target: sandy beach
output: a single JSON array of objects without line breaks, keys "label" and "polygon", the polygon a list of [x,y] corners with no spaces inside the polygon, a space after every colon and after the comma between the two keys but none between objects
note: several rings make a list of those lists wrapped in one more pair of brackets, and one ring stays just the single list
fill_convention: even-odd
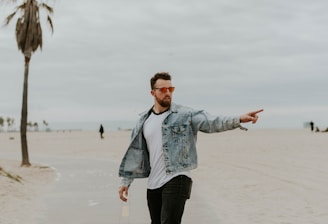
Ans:
[{"label": "sandy beach", "polygon": [[[290,130],[251,129],[248,131],[235,130],[216,134],[207,134],[199,133],[198,144],[199,167],[192,172],[194,183],[191,198],[187,203],[182,223],[259,224],[326,224],[328,220],[328,149],[328,133],[311,133],[308,129]],[[146,180],[135,180],[130,189],[129,202],[123,205],[118,198],[117,191],[120,180],[117,175],[118,166],[128,144],[130,135],[130,131],[120,131],[106,132],[102,141],[97,132],[79,131],[69,132],[28,132],[28,139],[31,167],[27,168],[20,167],[21,155],[19,133],[0,133],[0,166],[5,170],[22,178],[20,183],[0,174],[0,224],[43,224],[66,223],[81,224],[124,223],[149,223],[145,194]]]}]

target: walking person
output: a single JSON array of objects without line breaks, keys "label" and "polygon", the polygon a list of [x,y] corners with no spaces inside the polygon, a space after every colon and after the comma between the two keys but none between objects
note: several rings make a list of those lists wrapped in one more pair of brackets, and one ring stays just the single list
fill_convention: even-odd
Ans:
[{"label": "walking person", "polygon": [[181,223],[186,200],[190,198],[192,183],[190,171],[197,167],[197,154],[196,149],[197,131],[208,133],[219,132],[240,128],[245,129],[239,124],[249,122],[256,123],[258,117],[258,113],[263,111],[262,109],[239,116],[229,117],[214,116],[203,110],[195,110],[191,108],[179,105],[172,102],[172,94],[175,89],[172,85],[169,73],[161,72],[163,73],[157,73],[150,79],[151,93],[154,99],[154,105],[147,111],[142,114],[135,127],[132,132],[131,141],[120,165],[119,172],[119,176],[122,177],[121,185],[119,189],[119,196],[122,201],[127,201],[129,187],[135,178],[148,178],[147,191],[147,202],[152,224],[177,224]]},{"label": "walking person", "polygon": [[101,139],[105,138],[103,137],[104,129],[102,124],[101,124],[99,129],[100,137]]},{"label": "walking person", "polygon": [[311,121],[310,121],[309,125],[310,123],[311,132],[315,131],[314,130],[314,123],[315,122]]}]

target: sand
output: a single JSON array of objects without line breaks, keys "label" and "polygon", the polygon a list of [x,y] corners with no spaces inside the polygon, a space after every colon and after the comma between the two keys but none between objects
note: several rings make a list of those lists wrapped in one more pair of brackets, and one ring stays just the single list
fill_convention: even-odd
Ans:
[{"label": "sand", "polygon": [[[274,224],[326,224],[328,220],[328,133],[312,133],[307,129],[291,130],[252,129],[251,124],[248,131],[235,130],[217,134],[198,134],[198,144],[199,167],[192,172],[194,183],[191,199],[187,203],[182,223],[207,223],[234,224],[238,223],[249,224],[259,223]],[[145,194],[146,180],[137,180],[131,185],[129,203],[124,205],[118,200],[117,191],[119,180],[117,176],[118,166],[129,140],[130,132],[126,131],[108,132],[104,134],[105,138],[101,140],[97,132],[74,131],[76,132],[30,132],[28,136],[30,159],[33,166],[29,168],[20,167],[20,142],[18,133],[0,133],[0,167],[22,178],[22,184],[0,175],[0,224],[24,223],[29,224],[74,223],[79,224],[124,223],[149,223]],[[130,212],[123,214],[127,206]]]},{"label": "sand", "polygon": [[45,195],[48,185],[54,180],[55,174],[54,170],[47,166],[37,165],[34,164],[28,168],[20,166],[20,162],[11,160],[6,160],[0,159],[0,165],[4,170],[0,176],[0,212],[1,210],[0,223],[4,224],[34,223],[37,216],[43,209],[42,199]]}]

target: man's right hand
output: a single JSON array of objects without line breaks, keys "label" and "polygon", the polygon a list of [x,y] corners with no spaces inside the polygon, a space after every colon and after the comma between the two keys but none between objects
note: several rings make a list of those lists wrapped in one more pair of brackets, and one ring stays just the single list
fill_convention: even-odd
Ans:
[{"label": "man's right hand", "polygon": [[120,199],[124,202],[126,202],[128,198],[128,187],[126,186],[121,186],[119,189],[119,193],[118,191]]}]

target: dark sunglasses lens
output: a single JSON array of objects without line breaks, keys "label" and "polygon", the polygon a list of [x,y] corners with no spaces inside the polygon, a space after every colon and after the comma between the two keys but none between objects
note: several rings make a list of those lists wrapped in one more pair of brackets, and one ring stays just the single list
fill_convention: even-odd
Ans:
[{"label": "dark sunglasses lens", "polygon": [[171,93],[173,92],[175,88],[174,87],[170,87],[168,88]]}]

